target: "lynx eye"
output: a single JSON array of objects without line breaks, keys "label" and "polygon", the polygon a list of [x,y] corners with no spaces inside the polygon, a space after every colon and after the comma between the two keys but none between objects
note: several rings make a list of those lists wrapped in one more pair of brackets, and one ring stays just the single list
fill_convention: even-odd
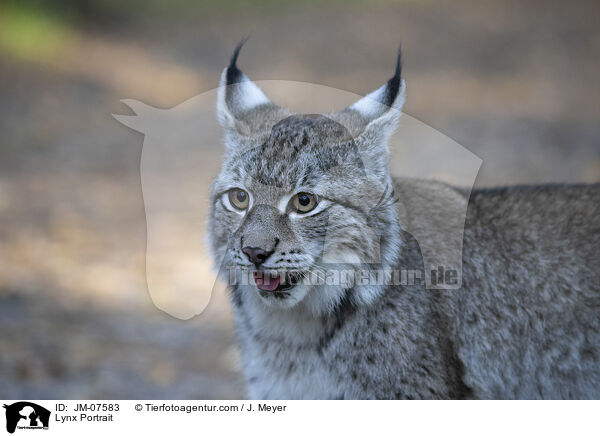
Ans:
[{"label": "lynx eye", "polygon": [[311,211],[316,207],[318,202],[317,197],[313,194],[302,192],[295,195],[292,199],[292,205],[294,210],[299,213],[303,214],[307,213]]},{"label": "lynx eye", "polygon": [[229,201],[232,206],[239,210],[246,210],[249,205],[249,194],[245,191],[241,189],[236,188],[229,190],[228,195]]}]

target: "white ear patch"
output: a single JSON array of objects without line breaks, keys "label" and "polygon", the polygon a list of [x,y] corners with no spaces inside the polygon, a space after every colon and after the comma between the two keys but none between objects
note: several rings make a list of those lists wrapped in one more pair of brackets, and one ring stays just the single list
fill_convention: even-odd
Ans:
[{"label": "white ear patch", "polygon": [[238,98],[239,98],[238,103],[240,105],[240,109],[245,111],[253,108],[262,104],[269,103],[270,101],[259,87],[251,81],[248,77],[244,75],[242,80],[239,84],[240,88]]},{"label": "white ear patch", "polygon": [[381,103],[385,95],[387,89],[387,85],[383,85],[383,86],[372,92],[368,94],[350,106],[350,108],[359,112],[363,117],[368,118],[373,118],[384,112],[387,107]]},{"label": "white ear patch", "polygon": [[[262,104],[270,103],[270,101],[259,87],[255,84],[244,74],[242,74],[241,80],[235,84],[227,85],[227,67],[222,72],[219,91],[220,99],[226,106],[227,104],[225,100],[226,94],[230,93],[231,97],[230,104],[233,107],[228,107],[230,112],[244,112]],[[230,89],[226,89],[229,85]]]},{"label": "white ear patch", "polygon": [[[349,108],[357,111],[365,118],[371,120],[379,117],[389,110],[389,106],[383,103],[386,99],[386,96],[388,92],[388,84],[385,84],[376,90],[370,93],[350,106]],[[400,111],[405,101],[405,82],[402,80],[400,89],[392,105],[392,107]]]}]

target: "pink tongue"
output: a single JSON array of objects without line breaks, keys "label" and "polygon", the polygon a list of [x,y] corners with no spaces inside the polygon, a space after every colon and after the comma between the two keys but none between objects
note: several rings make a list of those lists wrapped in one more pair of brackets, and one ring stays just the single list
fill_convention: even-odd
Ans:
[{"label": "pink tongue", "polygon": [[256,270],[253,274],[256,285],[260,290],[267,291],[273,291],[279,286],[280,280],[279,275],[273,275],[268,273],[264,273]]}]

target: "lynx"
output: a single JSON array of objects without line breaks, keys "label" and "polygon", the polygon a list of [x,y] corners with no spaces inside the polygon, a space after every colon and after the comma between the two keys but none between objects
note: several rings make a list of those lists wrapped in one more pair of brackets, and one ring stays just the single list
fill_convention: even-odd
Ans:
[{"label": "lynx", "polygon": [[[248,396],[254,399],[600,399],[600,185],[570,185],[517,186],[467,191],[440,182],[391,177],[387,142],[396,127],[405,98],[406,85],[401,76],[400,52],[394,76],[384,85],[342,111],[325,115],[294,114],[275,105],[237,66],[240,44],[222,75],[216,111],[224,130],[226,154],[221,171],[212,184],[209,219],[209,244],[216,263],[229,285]],[[417,240],[402,223],[423,229],[444,224],[436,210],[467,202],[468,206],[462,238],[462,268],[460,289],[430,289],[421,281],[398,283],[390,272],[373,280],[378,271],[410,270],[425,273],[421,249],[426,240]],[[309,282],[318,275],[343,271],[360,272],[365,280]]]}]

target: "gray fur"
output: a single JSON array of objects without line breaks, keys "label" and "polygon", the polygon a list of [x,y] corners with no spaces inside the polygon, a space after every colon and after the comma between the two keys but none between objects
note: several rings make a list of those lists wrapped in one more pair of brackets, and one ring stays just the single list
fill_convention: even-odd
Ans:
[{"label": "gray fur", "polygon": [[[422,235],[445,219],[432,205],[469,204],[463,239],[463,287],[458,290],[429,290],[422,283],[397,285],[386,276],[382,285],[299,285],[278,294],[266,294],[251,283],[230,286],[249,397],[257,399],[340,398],[350,399],[535,398],[600,398],[600,185],[520,187],[474,190],[470,197],[461,190],[438,182],[390,178],[386,140],[395,127],[404,98],[405,85],[398,78],[344,111],[326,116],[292,115],[272,104],[240,90],[240,83],[228,84],[225,69],[218,107],[228,151],[221,172],[212,186],[209,228],[211,249],[221,270],[233,266],[238,279],[242,268],[255,268],[242,253],[242,243],[275,251],[262,266],[265,270],[315,272],[336,269],[364,269],[370,274],[378,268],[424,270],[421,253]],[[313,192],[327,200],[327,207],[313,216],[292,217],[281,206],[297,189]],[[244,214],[227,209],[222,196],[231,187],[245,188],[252,196],[251,208]],[[379,96],[396,96],[390,107],[382,111]],[[384,87],[394,85],[402,88],[395,93]]]}]

